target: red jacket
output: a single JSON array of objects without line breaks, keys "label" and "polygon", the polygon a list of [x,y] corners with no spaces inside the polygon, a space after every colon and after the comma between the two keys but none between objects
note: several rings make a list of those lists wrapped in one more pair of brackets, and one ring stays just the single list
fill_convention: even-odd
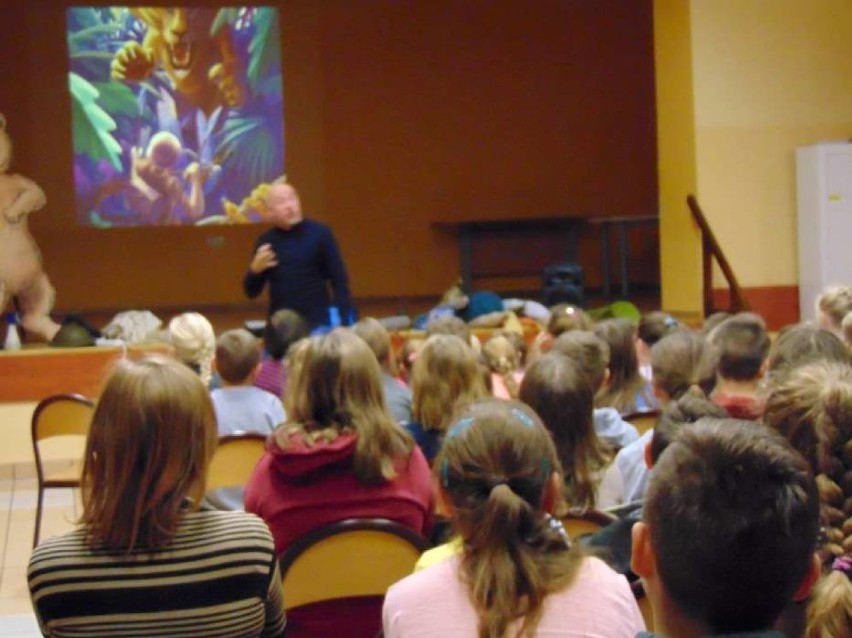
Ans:
[{"label": "red jacket", "polygon": [[[284,451],[271,438],[266,452],[257,465],[245,490],[245,509],[266,520],[274,538],[276,552],[280,553],[302,534],[329,523],[353,517],[383,517],[399,522],[428,537],[433,521],[434,497],[429,467],[419,448],[415,446],[408,461],[401,459],[396,463],[397,476],[394,480],[372,485],[362,485],[352,472],[352,465],[356,436],[342,435],[330,443],[319,442],[309,448],[296,434],[291,439],[291,445]],[[369,638],[376,635],[381,626],[381,599],[366,598],[313,604],[288,611],[286,636],[293,638],[344,636],[348,638]]]}]

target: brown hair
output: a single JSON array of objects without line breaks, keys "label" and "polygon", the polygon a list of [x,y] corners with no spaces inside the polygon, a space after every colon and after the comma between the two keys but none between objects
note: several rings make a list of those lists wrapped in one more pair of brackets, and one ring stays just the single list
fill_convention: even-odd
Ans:
[{"label": "brown hair", "polygon": [[656,559],[656,568],[668,596],[685,615],[702,624],[714,635],[764,630],[772,626],[809,571],[819,528],[819,500],[814,479],[807,462],[780,435],[757,423],[732,419],[704,419],[683,429],[658,460],[651,475],[643,513]]},{"label": "brown hair", "polygon": [[234,385],[246,383],[261,360],[258,339],[244,328],[225,331],[217,340],[215,355],[215,368],[225,383]]},{"label": "brown hair", "polygon": [[573,330],[582,330],[589,331],[594,328],[594,322],[581,308],[568,304],[563,304],[554,305],[550,310],[550,316],[547,325],[547,332],[554,337]]},{"label": "brown hair", "polygon": [[715,370],[705,367],[705,341],[702,336],[690,331],[681,331],[665,336],[651,348],[652,383],[667,394],[671,400],[675,400],[685,394],[690,387],[696,385],[706,392],[713,381]]},{"label": "brown hair", "polygon": [[360,320],[352,326],[353,332],[362,339],[363,339],[373,352],[379,362],[383,367],[389,364],[390,360],[391,346],[391,341],[390,336],[386,328],[376,319],[372,317],[367,317]]},{"label": "brown hair", "polygon": [[412,371],[412,413],[415,420],[426,430],[445,431],[452,413],[464,405],[486,397],[487,393],[478,362],[477,356],[473,349],[457,335],[431,335],[419,350]]},{"label": "brown hair", "polygon": [[528,368],[521,385],[520,399],[535,410],[553,436],[559,458],[565,472],[566,499],[570,507],[582,510],[595,507],[595,494],[601,478],[601,470],[613,459],[610,450],[598,437],[594,428],[594,391],[580,366],[564,355],[551,352],[541,357]]},{"label": "brown hair", "polygon": [[298,313],[290,309],[279,309],[269,318],[264,329],[264,347],[269,356],[276,360],[281,360],[286,354],[290,346],[297,341],[308,336],[310,332],[310,326],[307,320]]},{"label": "brown hair", "polygon": [[554,340],[551,350],[568,357],[578,364],[589,382],[595,393],[601,388],[605,379],[607,369],[609,365],[610,353],[609,345],[602,339],[592,332],[580,330],[575,330],[563,334]]},{"label": "brown hair", "polygon": [[623,414],[636,411],[636,397],[646,391],[647,383],[640,373],[634,339],[636,335],[635,325],[629,319],[615,318],[605,320],[596,324],[594,333],[608,343],[610,350],[610,358],[609,367],[611,375],[609,384],[598,393],[597,402],[598,407],[611,406]]},{"label": "brown hair", "polygon": [[205,473],[217,440],[216,421],[209,393],[197,375],[181,363],[164,357],[153,356],[138,360],[120,360],[108,377],[96,407],[87,440],[82,478],[83,511],[81,519],[90,544],[128,553],[138,548],[158,549],[168,545],[175,533],[185,510],[197,508],[205,491]]},{"label": "brown hair", "polygon": [[771,384],[776,385],[782,382],[785,374],[796,367],[805,363],[821,360],[830,360],[848,364],[852,363],[848,350],[841,339],[831,331],[807,324],[798,324],[785,327],[771,345],[768,358],[768,366]]},{"label": "brown hair", "polygon": [[460,338],[468,345],[471,343],[471,332],[467,323],[460,318],[453,315],[443,315],[431,319],[426,326],[425,330],[427,337],[435,335],[454,335]]},{"label": "brown hair", "polygon": [[708,337],[709,342],[718,352],[717,374],[722,378],[737,380],[751,380],[757,378],[768,354],[770,346],[770,340],[764,320],[757,314],[743,311],[724,321],[711,331]]},{"label": "brown hair", "polygon": [[515,399],[518,397],[519,384],[514,374],[520,365],[520,355],[515,346],[514,342],[505,334],[498,333],[491,336],[485,343],[482,350],[482,355],[489,371],[500,375],[511,397]]},{"label": "brown hair", "polygon": [[724,418],[728,416],[726,410],[708,399],[697,391],[691,391],[684,394],[663,409],[654,427],[650,447],[650,453],[652,464],[656,463],[662,453],[671,443],[683,427],[696,422],[705,417],[718,418]]},{"label": "brown hair", "polygon": [[362,484],[375,484],[396,477],[395,464],[401,459],[408,459],[413,448],[413,440],[394,421],[386,407],[378,362],[364,341],[347,328],[337,328],[325,336],[312,338],[305,348],[303,364],[294,379],[294,386],[288,389],[288,419],[273,435],[278,446],[286,450],[294,436],[312,444],[319,440],[332,440],[342,433],[350,432],[356,434],[357,440],[352,471]]},{"label": "brown hair", "polygon": [[637,336],[649,346],[656,344],[659,340],[675,331],[681,329],[680,323],[669,314],[661,311],[654,311],[642,315],[637,328]]},{"label": "brown hair", "polygon": [[505,638],[513,622],[521,618],[520,636],[532,637],[542,613],[546,595],[571,585],[584,558],[579,549],[571,549],[566,537],[550,525],[550,518],[543,509],[543,498],[553,473],[561,470],[553,443],[535,413],[522,404],[512,401],[488,400],[476,403],[461,413],[449,431],[435,464],[435,474],[452,503],[452,523],[463,542],[461,569],[463,580],[469,590],[478,621],[478,638]]}]

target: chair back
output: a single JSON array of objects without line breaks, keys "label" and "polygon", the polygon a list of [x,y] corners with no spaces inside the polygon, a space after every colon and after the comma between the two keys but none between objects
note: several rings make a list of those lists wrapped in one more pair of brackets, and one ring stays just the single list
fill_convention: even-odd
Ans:
[{"label": "chair back", "polygon": [[635,412],[622,416],[623,420],[633,425],[638,431],[640,436],[650,429],[654,428],[660,415],[660,409],[654,409]]},{"label": "chair back", "polygon": [[593,534],[616,520],[616,517],[608,513],[597,510],[587,510],[581,513],[570,512],[561,519],[564,528],[572,540],[575,541],[583,536]]},{"label": "chair back", "polygon": [[95,403],[90,399],[80,394],[56,394],[48,397],[39,402],[34,410],[31,422],[31,436],[39,483],[45,483],[45,475],[40,444],[47,439],[62,436],[86,437],[89,431]]},{"label": "chair back", "polygon": [[207,471],[207,481],[206,488],[208,492],[222,488],[241,487],[245,486],[255,467],[265,450],[266,436],[258,433],[244,433],[224,436],[220,437]]},{"label": "chair back", "polygon": [[320,601],[363,596],[384,596],[390,585],[412,573],[415,563],[427,546],[427,540],[398,522],[377,518],[364,518],[339,521],[308,532],[286,549],[279,558],[285,594],[285,608],[290,609]]}]

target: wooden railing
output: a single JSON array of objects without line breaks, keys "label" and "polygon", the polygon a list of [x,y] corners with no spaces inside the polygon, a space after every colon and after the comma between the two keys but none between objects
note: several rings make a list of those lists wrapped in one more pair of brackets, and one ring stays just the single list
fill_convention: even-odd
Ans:
[{"label": "wooden railing", "polygon": [[695,197],[690,194],[687,198],[687,204],[701,232],[702,246],[703,303],[705,317],[709,316],[718,310],[714,307],[713,294],[712,269],[712,260],[715,258],[727,282],[730,292],[728,312],[737,312],[749,310],[750,308],[731,266],[724,254],[719,243]]}]

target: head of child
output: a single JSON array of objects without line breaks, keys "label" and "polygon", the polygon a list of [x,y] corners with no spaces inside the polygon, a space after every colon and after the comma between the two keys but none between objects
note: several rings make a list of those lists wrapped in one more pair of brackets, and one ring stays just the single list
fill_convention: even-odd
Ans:
[{"label": "head of child", "polygon": [[808,324],[803,323],[785,327],[781,331],[770,347],[767,364],[770,382],[774,386],[782,383],[786,374],[802,364],[817,361],[833,361],[852,365],[849,351],[841,339],[831,331]]},{"label": "head of child", "polygon": [[646,464],[648,468],[653,468],[662,453],[676,437],[683,427],[691,425],[706,417],[713,418],[727,418],[727,413],[724,408],[710,401],[701,393],[693,389],[685,393],[677,399],[668,403],[661,412],[653,431],[652,437],[646,448]]},{"label": "head of child", "polygon": [[559,353],[551,352],[537,359],[527,370],[521,385],[519,398],[536,412],[552,435],[560,461],[565,470],[566,496],[570,507],[580,509],[595,508],[595,477],[610,459],[610,451],[598,438],[595,432],[593,415],[594,405],[594,391],[582,369],[575,361]]},{"label": "head of child", "polygon": [[360,320],[352,326],[353,332],[365,342],[374,354],[382,369],[389,372],[393,364],[390,334],[384,326],[376,319],[372,317],[367,317]]},{"label": "head of child", "polygon": [[353,470],[360,481],[366,484],[380,482],[395,476],[394,462],[401,455],[410,451],[412,443],[407,435],[396,424],[386,408],[379,365],[373,353],[362,339],[346,328],[337,328],[328,334],[308,340],[300,369],[294,380],[287,423],[273,434],[279,447],[286,448],[293,442],[312,445],[319,441],[329,442],[344,434],[356,436]]},{"label": "head of child", "polygon": [[680,323],[669,314],[661,311],[654,311],[642,315],[637,328],[637,338],[636,343],[637,355],[641,363],[650,361],[650,352],[652,347],[664,337],[676,331],[682,329]]},{"label": "head of child", "polygon": [[174,536],[184,511],[197,507],[204,493],[206,470],[217,441],[216,421],[209,393],[197,375],[181,363],[169,358],[153,356],[138,360],[127,359],[118,362],[106,381],[95,410],[87,440],[82,480],[84,509],[81,519],[92,545],[102,544],[110,549],[130,552],[136,548],[158,548],[167,545]]},{"label": "head of child", "polygon": [[745,382],[759,382],[764,375],[766,361],[770,346],[770,340],[764,320],[760,316],[753,313],[744,312],[736,314],[718,325],[707,338],[718,357],[716,367],[717,377],[720,381]]},{"label": "head of child", "polygon": [[410,385],[412,381],[412,375],[414,363],[421,348],[425,340],[420,338],[409,337],[403,343],[399,355],[399,370],[400,378]]},{"label": "head of child", "polygon": [[290,346],[297,341],[308,336],[310,332],[310,324],[298,313],[289,309],[281,309],[272,314],[266,324],[263,337],[265,350],[271,358],[279,361],[285,357]]},{"label": "head of child", "polygon": [[817,297],[816,304],[816,313],[818,326],[831,331],[843,338],[842,324],[844,320],[852,311],[852,288],[845,285],[836,285],[828,288]]},{"label": "head of child", "polygon": [[426,430],[445,431],[451,414],[462,405],[484,398],[487,393],[480,370],[476,353],[459,337],[454,335],[438,334],[428,337],[419,351],[412,370],[412,411],[414,419]]},{"label": "head of child", "polygon": [[632,570],[642,577],[657,620],[657,631],[669,637],[727,634],[765,630],[771,627],[786,605],[794,599],[804,599],[819,573],[819,564],[814,554],[819,527],[819,502],[814,478],[806,461],[781,436],[758,424],[728,419],[704,419],[682,431],[659,458],[652,473],[641,522],[633,527]]},{"label": "head of child", "polygon": [[[488,338],[482,348],[481,356],[487,369],[485,376],[487,385],[491,386],[492,393],[494,390],[493,385],[501,381],[503,386],[503,395],[496,394],[502,398],[518,398],[519,385],[515,374],[520,365],[520,355],[513,340],[506,334],[497,333]],[[500,381],[491,379],[493,374],[498,376]]]},{"label": "head of child", "polygon": [[214,366],[225,386],[245,386],[253,383],[259,369],[260,359],[259,342],[252,334],[245,329],[241,328],[227,331],[221,334],[216,343]]},{"label": "head of child", "polygon": [[609,380],[609,367],[610,351],[608,343],[590,331],[575,330],[564,333],[554,340],[551,351],[565,356],[577,363],[595,393],[599,392]]},{"label": "head of child", "polygon": [[609,384],[598,397],[598,405],[614,407],[621,412],[632,411],[635,396],[646,384],[639,372],[639,364],[635,346],[636,326],[632,321],[622,318],[615,318],[598,322],[593,332],[608,344],[610,351],[609,369],[610,373]]},{"label": "head of child", "polygon": [[651,348],[652,383],[655,395],[662,405],[683,396],[692,386],[697,386],[707,393],[714,380],[715,372],[712,368],[705,371],[705,338],[699,334],[684,330],[663,337]]},{"label": "head of child", "polygon": [[211,376],[212,360],[214,356],[216,339],[213,327],[209,320],[198,312],[188,312],[175,316],[168,325],[169,342],[177,359],[188,366],[199,375],[205,384],[209,383]]},{"label": "head of child", "polygon": [[439,485],[439,496],[463,542],[461,569],[479,619],[479,636],[503,636],[511,623],[520,617],[525,629],[534,630],[546,594],[569,583],[582,559],[576,551],[570,550],[566,538],[549,524],[549,515],[561,502],[561,468],[550,436],[530,407],[511,401],[487,400],[471,405],[455,417],[434,466],[435,478]]},{"label": "head of child", "polygon": [[574,330],[581,330],[588,331],[593,329],[594,325],[594,321],[579,307],[564,303],[553,306],[550,311],[550,316],[547,324],[546,331],[551,337],[555,338],[564,333]]},{"label": "head of child", "polygon": [[434,335],[454,335],[458,337],[468,344],[479,343],[472,334],[470,328],[466,322],[460,318],[453,315],[441,315],[430,320],[425,329],[427,338]]}]

